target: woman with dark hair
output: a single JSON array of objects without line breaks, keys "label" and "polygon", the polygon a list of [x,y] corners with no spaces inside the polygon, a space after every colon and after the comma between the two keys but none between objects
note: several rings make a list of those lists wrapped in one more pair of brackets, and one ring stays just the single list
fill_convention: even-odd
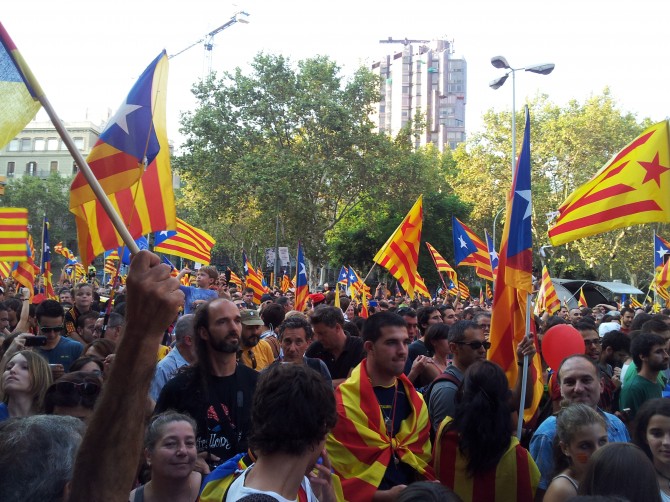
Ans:
[{"label": "woman with dark hair", "polygon": [[37,353],[29,350],[23,350],[14,354],[0,370],[0,413],[0,421],[10,418],[32,416],[42,412],[45,394],[52,381],[52,373],[47,361]]},{"label": "woman with dark hair", "polygon": [[101,392],[102,380],[100,374],[94,372],[74,371],[64,375],[49,387],[45,395],[44,406],[46,414],[72,416],[86,422],[93,412],[94,406]]},{"label": "woman with dark hair", "polygon": [[84,348],[83,355],[95,357],[100,359],[104,361],[106,357],[110,355],[115,353],[116,349],[116,343],[110,339],[104,338],[94,340]]},{"label": "woman with dark hair", "polygon": [[480,361],[468,368],[456,399],[458,404],[456,416],[445,418],[439,428],[434,445],[433,461],[436,477],[444,484],[449,487],[465,501],[505,501],[532,502],[540,479],[540,473],[529,453],[519,443],[518,439],[512,435],[513,425],[508,404],[510,392],[506,376],[500,367],[490,361]]},{"label": "woman with dark hair", "polygon": [[153,417],[145,432],[144,451],[145,459],[151,470],[151,480],[131,492],[129,498],[130,502],[194,502],[198,497],[202,475],[194,470],[197,455],[196,442],[196,422],[188,415],[169,411]]},{"label": "woman with dark hair", "polygon": [[657,476],[657,480],[660,487],[660,495],[663,502],[670,502],[670,401],[666,398],[657,398],[645,402],[638,411],[633,432],[633,442],[641,448],[652,462]]},{"label": "woman with dark hair", "polygon": [[607,427],[605,419],[591,407],[580,403],[576,403],[562,409],[556,417],[556,436],[554,442],[554,467],[556,475],[552,480],[543,499],[544,502],[566,502],[577,495],[579,485],[585,472],[588,461],[593,453],[608,442]]},{"label": "woman with dark hair", "polygon": [[613,495],[623,497],[630,501],[661,502],[660,490],[653,464],[639,447],[633,444],[617,442],[606,445],[593,454],[590,460],[582,483],[579,488],[579,495]]},{"label": "woman with dark hair", "polygon": [[449,330],[449,326],[443,323],[439,323],[430,325],[424,337],[424,343],[429,352],[433,354],[432,358],[432,362],[439,371],[440,374],[445,371],[449,363],[448,358],[450,352],[448,338]]},{"label": "woman with dark hair", "polygon": [[99,372],[101,375],[104,369],[104,365],[102,360],[96,357],[90,356],[81,356],[73,362],[70,368],[70,372],[80,371],[87,372]]}]

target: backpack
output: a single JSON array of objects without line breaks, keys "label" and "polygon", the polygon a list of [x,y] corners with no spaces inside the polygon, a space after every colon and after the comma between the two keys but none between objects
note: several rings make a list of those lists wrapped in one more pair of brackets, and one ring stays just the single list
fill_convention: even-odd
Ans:
[{"label": "backpack", "polygon": [[439,382],[446,381],[453,383],[457,388],[461,386],[461,381],[454,375],[451,373],[443,372],[435,378],[430,384],[423,389],[422,394],[426,405],[429,405],[430,395],[435,384]]}]

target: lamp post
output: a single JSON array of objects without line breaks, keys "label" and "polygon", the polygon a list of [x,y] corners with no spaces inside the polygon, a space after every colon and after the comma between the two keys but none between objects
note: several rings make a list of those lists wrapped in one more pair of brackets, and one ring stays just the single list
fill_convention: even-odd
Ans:
[{"label": "lamp post", "polygon": [[496,56],[491,59],[491,64],[496,68],[509,70],[504,75],[491,81],[488,85],[494,90],[500,88],[506,81],[510,73],[512,74],[512,84],[513,88],[512,95],[512,175],[514,175],[516,164],[516,146],[515,93],[515,72],[522,70],[543,75],[548,75],[554,70],[555,66],[553,63],[548,63],[517,68],[512,68],[503,56]]}]

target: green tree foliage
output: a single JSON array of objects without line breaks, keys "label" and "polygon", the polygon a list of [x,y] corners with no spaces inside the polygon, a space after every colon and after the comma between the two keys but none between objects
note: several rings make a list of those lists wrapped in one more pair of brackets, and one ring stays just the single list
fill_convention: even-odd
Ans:
[{"label": "green tree foliage", "polygon": [[[594,96],[581,103],[573,101],[563,108],[551,103],[546,96],[537,97],[530,103],[533,207],[532,225],[535,250],[549,244],[547,233],[549,219],[568,195],[592,177],[610,158],[652,123],[648,118],[638,124],[634,115],[621,111],[606,88],[602,95]],[[484,130],[470,138],[466,147],[462,145],[453,153],[456,166],[452,183],[457,194],[462,200],[474,206],[469,222],[475,231],[492,226],[495,215],[502,210],[497,226],[498,246],[502,232],[505,198],[511,184],[510,113],[488,111],[484,117]],[[548,265],[553,276],[573,275],[580,270],[588,270],[600,280],[621,279],[635,284],[647,280],[652,269],[653,228],[663,230],[665,226],[641,225],[582,239],[551,250]],[[519,111],[517,118],[517,147],[521,145],[524,121],[523,111]],[[539,270],[539,257],[535,263]]]},{"label": "green tree foliage", "polygon": [[364,270],[370,267],[374,255],[421,193],[439,215],[450,213],[444,221],[434,221],[435,231],[447,222],[457,202],[446,180],[446,167],[451,160],[430,147],[413,152],[413,128],[423,127],[420,117],[395,139],[376,132],[369,116],[379,96],[379,79],[362,67],[346,82],[340,75],[340,68],[327,57],[316,57],[298,62],[295,67],[283,56],[260,54],[253,61],[249,75],[238,69],[219,80],[211,78],[196,85],[194,91],[199,103],[197,109],[182,118],[183,131],[187,137],[184,154],[174,160],[174,164],[185,183],[179,203],[225,247],[234,260],[243,246],[254,258],[264,247],[274,247],[276,215],[280,218],[280,241],[294,247],[299,239],[304,243],[306,257],[318,264],[351,262]]},{"label": "green tree foliage", "polygon": [[[28,208],[30,233],[33,237],[37,253],[37,263],[41,257],[40,250],[42,235],[43,217],[46,215],[50,224],[50,239],[52,248],[57,242],[61,241],[76,253],[76,229],[74,217],[69,211],[69,192],[71,179],[62,177],[54,172],[46,179],[29,176],[25,176],[10,180],[6,188],[2,201],[2,207],[21,207]],[[60,266],[65,260],[53,253],[52,260]]]}]

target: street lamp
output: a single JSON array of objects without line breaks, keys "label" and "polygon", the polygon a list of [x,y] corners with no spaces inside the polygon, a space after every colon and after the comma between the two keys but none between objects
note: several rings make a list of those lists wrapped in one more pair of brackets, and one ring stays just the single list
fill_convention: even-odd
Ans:
[{"label": "street lamp", "polygon": [[512,175],[514,175],[516,164],[516,131],[515,108],[515,72],[522,70],[543,75],[548,75],[554,70],[555,66],[553,63],[548,63],[518,68],[512,68],[503,56],[496,56],[491,59],[491,64],[496,68],[509,70],[504,75],[491,81],[488,85],[494,90],[500,88],[506,81],[510,73],[512,74],[513,95],[512,112]]}]

